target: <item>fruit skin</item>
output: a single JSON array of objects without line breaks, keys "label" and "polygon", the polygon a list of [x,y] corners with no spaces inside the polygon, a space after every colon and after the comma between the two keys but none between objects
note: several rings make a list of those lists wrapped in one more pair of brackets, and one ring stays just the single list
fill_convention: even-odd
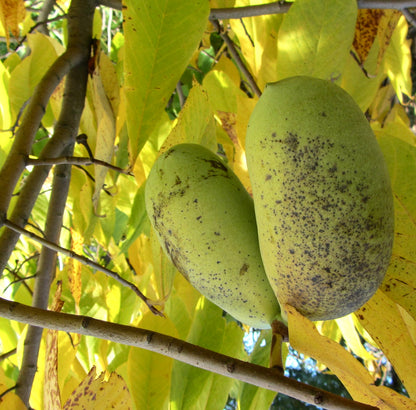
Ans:
[{"label": "fruit skin", "polygon": [[250,118],[246,138],[247,165],[253,190],[261,253],[267,275],[281,306],[287,302],[311,320],[326,320],[341,317],[358,309],[373,295],[383,280],[390,260],[394,231],[393,200],[387,168],[381,151],[366,118],[350,95],[336,85],[328,81],[299,75],[267,85]]},{"label": "fruit skin", "polygon": [[201,293],[241,322],[256,328],[269,328],[271,323],[279,314],[279,305],[264,271],[259,248],[253,201],[233,171],[216,155],[202,146],[195,144],[178,144],[162,154],[155,163],[146,182],[145,199],[147,212],[162,247],[174,265],[190,282]]}]

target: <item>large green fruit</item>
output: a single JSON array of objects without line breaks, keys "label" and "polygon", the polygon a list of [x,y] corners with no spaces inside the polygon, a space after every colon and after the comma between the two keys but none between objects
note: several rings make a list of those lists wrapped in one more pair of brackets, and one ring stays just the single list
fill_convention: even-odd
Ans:
[{"label": "large green fruit", "polygon": [[235,174],[218,156],[202,146],[195,144],[181,144],[171,148],[160,156],[155,163],[147,180],[145,194],[146,209],[162,247],[174,265],[190,282],[193,286],[209,299],[241,322],[256,328],[268,328],[279,313],[278,303],[264,271],[259,248],[253,201]]},{"label": "large green fruit", "polygon": [[393,202],[388,173],[381,150],[365,117],[353,99],[337,85],[321,79],[298,76],[267,85],[250,118],[246,138],[246,152],[249,175],[252,183],[261,252],[266,273],[280,303],[288,303],[312,320],[328,320],[346,315],[363,305],[377,290],[385,275],[391,255],[394,227]]}]

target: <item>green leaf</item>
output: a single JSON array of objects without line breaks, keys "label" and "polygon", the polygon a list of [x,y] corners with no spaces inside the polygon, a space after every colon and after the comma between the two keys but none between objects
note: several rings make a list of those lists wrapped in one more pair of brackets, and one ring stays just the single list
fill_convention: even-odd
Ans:
[{"label": "green leaf", "polygon": [[209,11],[209,2],[202,0],[156,0],[151,2],[144,0],[128,0],[124,3],[125,63],[125,87],[127,103],[126,111],[128,131],[130,138],[130,151],[133,163],[151,132],[157,119],[161,116],[174,89],[197,47],[207,23]]},{"label": "green leaf", "polygon": [[290,8],[283,21],[278,34],[277,74],[279,79],[297,75],[307,75],[325,79],[337,78],[341,75],[351,47],[354,36],[357,13],[357,4],[355,0],[297,0]]}]

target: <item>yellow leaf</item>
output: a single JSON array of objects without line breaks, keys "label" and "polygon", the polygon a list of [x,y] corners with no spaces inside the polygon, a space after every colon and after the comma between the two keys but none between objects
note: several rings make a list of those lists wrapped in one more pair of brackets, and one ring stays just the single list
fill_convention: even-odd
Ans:
[{"label": "yellow leaf", "polygon": [[326,337],[319,334],[314,325],[311,321],[304,317],[294,308],[289,305],[285,305],[288,320],[290,344],[296,350],[326,365],[340,380],[355,400],[371,405],[379,407],[380,410],[384,410],[413,409],[416,403],[390,389],[380,386],[375,386],[373,379],[364,366],[340,345]]},{"label": "yellow leaf", "polygon": [[[168,409],[168,402],[171,383],[171,371],[173,363],[173,359],[147,350],[136,348],[131,348],[129,353],[128,364],[128,380],[137,409]],[[174,337],[178,337],[176,329],[174,325],[169,318],[157,317],[148,311],[139,323],[140,328],[146,329],[162,333]]]},{"label": "yellow leaf", "polygon": [[65,402],[74,388],[79,384],[82,379],[86,374],[84,370],[82,377],[78,377],[74,369],[79,363],[76,357],[77,352],[81,337],[79,334],[69,334],[65,332],[58,332],[58,379],[61,402]]},{"label": "yellow leaf", "polygon": [[389,10],[383,10],[383,14],[378,26],[377,32],[377,36],[380,46],[379,54],[378,59],[379,64],[380,64],[389,45],[396,27],[402,14],[400,10],[387,9]]},{"label": "yellow leaf", "polygon": [[353,39],[357,12],[357,2],[353,0],[296,0],[285,15],[278,34],[277,74],[279,79],[297,75],[306,75],[326,79],[338,79],[342,73],[350,53],[351,44]]},{"label": "yellow leaf", "polygon": [[[230,20],[230,25],[233,32],[238,38],[238,43],[241,49],[243,56],[256,80],[259,87],[263,89],[266,83],[276,81],[277,77],[276,65],[277,59],[277,45],[278,31],[284,16],[277,14],[267,15]],[[245,6],[263,4],[264,0],[237,0],[234,7],[240,7]],[[232,38],[232,33],[229,34]]]},{"label": "yellow leaf", "polygon": [[398,306],[399,310],[406,325],[408,329],[409,334],[415,346],[416,346],[416,322],[406,310],[399,305]]},{"label": "yellow leaf", "polygon": [[416,356],[416,347],[408,331],[408,329],[395,302],[394,302],[380,290],[364,306],[355,313],[361,323],[384,353],[392,364],[396,372],[399,376],[403,384],[406,388],[411,398],[416,399],[416,374],[415,370]]},{"label": "yellow leaf", "polygon": [[47,330],[46,341],[46,355],[44,389],[44,408],[50,410],[61,409],[60,391],[58,381],[58,331],[54,330]]},{"label": "yellow leaf", "polygon": [[114,372],[110,374],[108,380],[105,380],[105,374],[101,373],[96,379],[96,371],[94,366],[87,376],[73,392],[63,407],[64,410],[68,410],[98,409],[102,410],[113,409],[125,410],[132,409],[133,406],[129,391],[123,378]]},{"label": "yellow leaf", "polygon": [[[164,114],[166,105],[178,81],[188,65],[194,51],[197,47],[207,24],[209,11],[209,2],[205,0],[184,0],[180,1],[164,0],[125,0],[123,4],[123,26],[125,38],[124,81],[126,97],[126,120],[129,136],[129,145],[132,163],[134,163],[138,155],[154,129],[159,118]],[[174,43],[180,46],[175,48]]]},{"label": "yellow leaf", "polygon": [[217,146],[216,141],[214,115],[213,111],[209,102],[208,94],[205,88],[200,85],[195,81],[189,94],[185,104],[180,113],[177,124],[172,130],[163,145],[160,151],[162,152],[174,145],[182,143],[197,143],[205,146],[215,152]]},{"label": "yellow leaf", "polygon": [[388,76],[395,90],[400,103],[404,105],[403,94],[404,94],[410,97],[412,94],[412,80],[411,76],[412,56],[410,48],[412,43],[411,39],[407,39],[408,31],[408,24],[406,19],[403,15],[399,21],[396,28],[393,33],[390,44],[385,53],[384,64],[383,70]]},{"label": "yellow leaf", "polygon": [[377,62],[377,66],[379,66],[392,37],[395,28],[401,16],[401,12],[397,10],[379,9],[360,9],[358,13],[353,46],[357,54],[358,60],[362,66],[366,60],[375,40],[377,39],[380,47],[379,48]]},{"label": "yellow leaf", "polygon": [[[99,68],[97,67],[93,74],[92,81],[92,92],[97,124],[97,128],[96,145],[94,155],[96,159],[109,163],[111,163],[114,151],[115,131],[115,119],[113,111],[106,94],[103,84]],[[108,171],[107,167],[99,165],[95,165],[95,184],[93,198],[94,209],[97,211],[100,194],[104,185],[106,176]]]},{"label": "yellow leaf", "polygon": [[[416,206],[414,184],[416,176],[416,147],[394,136],[387,135],[382,132],[378,134],[378,141],[381,147],[389,169],[394,198],[395,218],[395,233],[392,256],[389,267],[381,288],[386,295],[404,308],[416,319],[416,250],[414,245],[416,238]],[[398,127],[395,131],[399,132],[404,127]],[[389,131],[394,130],[388,126]]]},{"label": "yellow leaf", "polygon": [[[81,297],[82,287],[81,272],[82,268],[82,264],[78,261],[74,259],[70,259],[69,263],[68,276],[70,287],[71,293],[74,298],[75,302],[76,313],[79,313],[79,305]],[[82,235],[75,230],[71,228],[71,250],[78,254],[83,254],[83,239]]]},{"label": "yellow leaf", "polygon": [[26,13],[25,5],[23,0],[2,0],[0,3],[0,18],[5,31],[7,46],[9,46],[10,31],[14,37],[19,37],[19,24],[24,20]]},{"label": "yellow leaf", "polygon": [[355,327],[354,320],[352,315],[348,315],[338,319],[336,321],[340,329],[348,347],[350,348],[355,355],[360,357],[366,362],[371,362],[375,360],[375,359],[364,347],[361,342],[358,334]]},{"label": "yellow leaf", "polygon": [[[46,355],[44,382],[44,408],[50,410],[61,409],[61,405],[60,390],[58,382],[58,331],[54,330],[47,330],[46,335]],[[50,310],[58,312],[62,310],[63,302],[60,298],[62,293],[62,282],[58,282],[58,284]]]},{"label": "yellow leaf", "polygon": [[[209,101],[216,113],[217,123],[217,137],[218,143],[221,143],[229,161],[228,165],[232,168],[246,188],[250,191],[250,183],[246,163],[244,147],[243,143],[246,130],[244,126],[244,119],[250,117],[247,112],[240,114],[241,108],[245,107],[238,103],[243,97],[241,96],[242,92],[234,83],[226,73],[215,70],[212,70],[204,79],[204,86],[207,90],[209,97]],[[248,100],[246,94],[243,99]]]},{"label": "yellow leaf", "polygon": [[10,76],[8,71],[3,62],[0,62],[0,113],[1,111],[0,120],[0,128],[2,131],[2,137],[0,140],[0,165],[1,167],[6,157],[5,153],[9,151],[12,141],[13,141],[11,132],[6,130],[10,129],[12,125],[11,117],[10,104],[8,93],[8,89],[9,81]]},{"label": "yellow leaf", "polygon": [[[9,409],[18,410],[27,410],[27,408],[22,401],[13,391],[9,391],[8,393],[1,397],[0,404],[0,410],[11,410]],[[2,394],[7,390],[6,386],[0,383],[0,394]]]},{"label": "yellow leaf", "polygon": [[113,63],[110,58],[103,51],[100,55],[100,59],[99,63],[100,73],[103,87],[108,100],[112,108],[112,112],[116,115],[118,113],[120,101],[120,86],[115,67]]}]

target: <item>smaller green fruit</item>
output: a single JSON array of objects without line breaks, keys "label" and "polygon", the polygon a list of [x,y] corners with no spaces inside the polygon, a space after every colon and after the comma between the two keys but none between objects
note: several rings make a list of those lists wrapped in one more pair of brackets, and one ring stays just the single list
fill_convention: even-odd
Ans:
[{"label": "smaller green fruit", "polygon": [[269,328],[271,323],[279,314],[279,306],[264,271],[259,248],[253,201],[233,171],[216,155],[207,149],[197,144],[180,144],[163,153],[156,161],[150,173],[146,184],[145,199],[147,212],[162,247],[174,265],[190,282],[199,291],[210,300],[241,322],[255,328]]}]

